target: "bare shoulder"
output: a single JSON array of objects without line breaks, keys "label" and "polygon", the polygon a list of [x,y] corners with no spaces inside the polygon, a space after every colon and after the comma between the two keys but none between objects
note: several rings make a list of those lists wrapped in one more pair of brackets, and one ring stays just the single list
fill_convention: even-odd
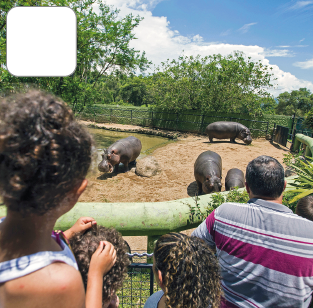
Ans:
[{"label": "bare shoulder", "polygon": [[[80,273],[72,267],[66,264],[57,262],[50,265],[42,269],[20,278],[5,283],[2,291],[6,293],[6,298],[12,300],[7,303],[6,307],[15,307],[20,306],[22,302],[24,308],[32,307],[63,308],[85,308],[85,292]],[[15,301],[17,300],[22,301],[18,303]]]}]

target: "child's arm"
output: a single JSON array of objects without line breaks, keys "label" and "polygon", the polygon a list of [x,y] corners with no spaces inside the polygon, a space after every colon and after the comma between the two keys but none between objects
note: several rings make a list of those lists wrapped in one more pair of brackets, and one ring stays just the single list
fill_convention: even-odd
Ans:
[{"label": "child's arm", "polygon": [[87,287],[86,296],[86,308],[102,308],[102,302],[103,280],[103,276],[112,268],[116,261],[116,251],[113,245],[106,241],[101,241],[98,248],[92,256],[89,268],[88,275]]},{"label": "child's arm", "polygon": [[97,222],[91,217],[80,217],[73,226],[69,229],[63,232],[63,233],[68,240],[72,238],[75,234],[82,232],[92,227]]}]

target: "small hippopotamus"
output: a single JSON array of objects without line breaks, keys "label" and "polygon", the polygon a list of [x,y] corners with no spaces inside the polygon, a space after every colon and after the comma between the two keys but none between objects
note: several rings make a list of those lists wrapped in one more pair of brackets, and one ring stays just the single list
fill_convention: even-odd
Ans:
[{"label": "small hippopotamus", "polygon": [[207,151],[200,154],[196,160],[194,166],[194,174],[196,181],[198,185],[198,194],[201,194],[203,192],[206,194],[213,192],[217,192],[221,191],[222,183],[221,185],[222,171],[222,161],[220,155],[212,151]]},{"label": "small hippopotamus", "polygon": [[139,155],[141,151],[142,147],[141,141],[137,138],[133,136],[129,136],[129,137],[119,140],[112,144],[108,149],[104,149],[104,154],[102,154],[102,160],[98,166],[98,170],[102,172],[108,172],[112,173],[114,168],[114,172],[117,173],[118,169],[119,163],[124,163],[124,172],[129,171],[129,164],[134,164],[135,160]]},{"label": "small hippopotamus", "polygon": [[210,124],[206,127],[205,132],[209,137],[211,143],[213,140],[213,138],[222,139],[230,139],[230,142],[235,142],[236,137],[237,138],[244,141],[243,142],[248,145],[251,144],[252,140],[251,134],[249,129],[245,126],[240,123],[234,122],[222,121],[218,121],[220,122],[215,122]]},{"label": "small hippopotamus", "polygon": [[238,188],[245,187],[245,183],[244,174],[242,170],[235,168],[231,168],[227,173],[225,180],[225,190],[228,191],[234,188],[235,187],[240,187]]}]

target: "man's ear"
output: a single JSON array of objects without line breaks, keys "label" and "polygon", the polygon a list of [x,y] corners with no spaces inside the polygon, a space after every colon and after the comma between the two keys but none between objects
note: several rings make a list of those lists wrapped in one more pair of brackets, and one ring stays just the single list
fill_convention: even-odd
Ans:
[{"label": "man's ear", "polygon": [[159,269],[157,273],[159,282],[161,289],[163,286],[163,281],[162,274],[160,270]]},{"label": "man's ear", "polygon": [[88,183],[87,179],[84,179],[79,187],[76,192],[77,197],[78,197],[83,193],[86,188]]},{"label": "man's ear", "polygon": [[250,189],[247,183],[248,182],[245,182],[245,186],[248,194],[250,193]]},{"label": "man's ear", "polygon": [[284,187],[283,191],[285,191],[287,183],[286,179],[284,182]]}]

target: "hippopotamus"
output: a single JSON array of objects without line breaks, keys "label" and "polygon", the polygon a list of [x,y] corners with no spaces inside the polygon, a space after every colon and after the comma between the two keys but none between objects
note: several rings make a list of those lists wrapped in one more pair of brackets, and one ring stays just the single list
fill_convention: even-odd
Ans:
[{"label": "hippopotamus", "polygon": [[235,168],[231,168],[227,173],[225,180],[225,190],[228,191],[238,186],[239,188],[244,187],[245,187],[245,183],[244,174],[242,170]]},{"label": "hippopotamus", "polygon": [[99,171],[104,172],[108,172],[112,173],[114,168],[114,172],[117,173],[118,169],[119,163],[124,163],[124,172],[129,171],[129,164],[134,164],[136,159],[139,155],[141,151],[142,147],[141,141],[137,138],[133,136],[129,136],[129,137],[119,140],[112,144],[108,149],[104,149],[104,154],[102,154],[102,160],[98,166]]},{"label": "hippopotamus", "polygon": [[249,129],[245,126],[240,123],[234,122],[223,121],[219,121],[210,124],[206,127],[205,132],[209,137],[211,143],[213,140],[213,138],[222,139],[230,139],[230,142],[235,142],[236,137],[237,138],[243,141],[247,145],[251,144],[252,140],[251,134]]},{"label": "hippopotamus", "polygon": [[221,191],[222,183],[221,185],[222,171],[222,161],[220,155],[212,151],[207,151],[200,154],[196,160],[194,166],[194,174],[196,181],[198,185],[198,194],[201,194],[203,192],[206,194],[213,192],[217,192]]}]

